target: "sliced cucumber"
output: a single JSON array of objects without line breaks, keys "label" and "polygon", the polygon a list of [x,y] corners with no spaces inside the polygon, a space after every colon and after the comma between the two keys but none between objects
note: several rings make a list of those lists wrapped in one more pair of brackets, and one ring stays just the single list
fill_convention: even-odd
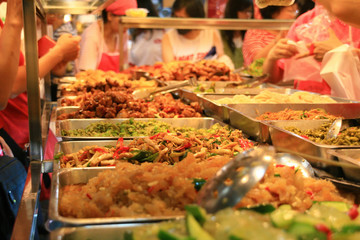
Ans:
[{"label": "sliced cucumber", "polygon": [[271,204],[261,204],[259,205],[248,207],[239,208],[239,210],[250,210],[263,214],[269,213],[273,212],[276,208]]},{"label": "sliced cucumber", "polygon": [[[331,227],[332,229],[336,229],[337,231],[341,230],[343,226],[350,225],[352,225],[353,222],[348,215],[347,212],[341,211],[340,211],[336,208],[332,207],[328,207],[327,205],[319,203],[315,203],[307,212],[308,215],[314,217],[318,219],[321,219],[326,222],[326,225]],[[339,206],[341,205],[340,203]]]},{"label": "sliced cucumber", "polygon": [[206,211],[202,208],[197,205],[191,204],[193,205],[187,205],[186,204],[185,209],[188,214],[194,215],[193,216],[202,227],[205,222],[206,222]]},{"label": "sliced cucumber", "polygon": [[208,232],[204,230],[196,220],[193,215],[189,214],[186,214],[186,226],[188,233],[191,236],[189,237],[193,237],[197,240],[214,240],[214,239]]},{"label": "sliced cucumber", "polygon": [[346,225],[344,226],[343,226],[340,232],[343,233],[349,233],[360,232],[360,225]]},{"label": "sliced cucumber", "polygon": [[293,208],[289,205],[282,205],[277,209],[271,213],[270,212],[270,217],[272,222],[274,226],[281,228],[287,229],[293,221],[295,215],[299,214],[299,212],[291,209]]},{"label": "sliced cucumber", "polygon": [[160,229],[157,236],[159,240],[196,240],[196,238],[192,237],[188,237],[180,236],[170,233],[167,231],[161,229],[161,231]]},{"label": "sliced cucumber", "polygon": [[340,211],[345,212],[349,211],[350,207],[352,207],[347,204],[348,203],[336,201],[323,201],[319,202],[315,202],[321,205],[323,205],[334,208]]},{"label": "sliced cucumber", "polygon": [[313,224],[298,222],[293,222],[290,226],[288,230],[289,233],[294,235],[296,236],[298,240],[315,240],[313,239],[320,240],[327,240],[327,238],[326,234],[318,231],[316,229]]}]

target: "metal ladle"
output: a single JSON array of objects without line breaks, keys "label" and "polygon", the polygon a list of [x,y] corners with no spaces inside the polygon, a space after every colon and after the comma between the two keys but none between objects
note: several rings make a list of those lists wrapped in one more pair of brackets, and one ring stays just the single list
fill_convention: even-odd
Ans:
[{"label": "metal ladle", "polygon": [[270,163],[282,164],[288,166],[293,166],[301,171],[305,177],[314,177],[314,171],[310,164],[303,158],[292,154],[284,153],[275,153],[275,148],[268,146],[261,146],[254,149],[249,150],[239,154],[217,172],[215,176],[206,183],[199,192],[196,202],[209,213],[214,213],[227,207],[232,207],[239,203],[249,190],[255,186],[264,176]]},{"label": "metal ladle", "polygon": [[186,86],[195,86],[197,85],[197,81],[194,79],[192,78],[190,79],[177,84],[174,84],[167,86],[155,89],[156,90],[150,89],[138,89],[133,92],[132,95],[134,99],[139,99],[143,98],[144,99],[156,93],[170,90]]},{"label": "metal ladle", "polygon": [[334,121],[329,128],[325,137],[325,139],[336,138],[340,132],[341,130],[342,124],[342,120],[343,119],[339,118],[335,120]]}]

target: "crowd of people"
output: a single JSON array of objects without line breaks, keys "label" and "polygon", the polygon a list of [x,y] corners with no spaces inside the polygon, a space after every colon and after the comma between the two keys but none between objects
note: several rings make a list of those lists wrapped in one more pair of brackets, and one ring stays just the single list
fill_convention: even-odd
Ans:
[{"label": "crowd of people", "polygon": [[[72,26],[62,21],[62,16],[49,16],[48,22],[53,25],[56,44],[53,48],[38,60],[40,78],[51,72],[60,75],[66,74],[62,69],[68,69],[72,75],[77,71],[95,69],[119,71],[119,51],[124,51],[126,62],[133,65],[152,65],[158,62],[185,61],[196,61],[207,58],[227,59],[235,68],[247,66],[257,59],[264,58],[263,72],[269,74],[269,81],[275,83],[288,80],[290,71],[295,76],[294,88],[326,94],[331,94],[331,88],[321,77],[318,71],[310,77],[307,72],[295,67],[306,63],[320,66],[326,53],[344,44],[351,44],[355,49],[360,48],[360,18],[358,14],[360,7],[356,0],[317,0],[315,6],[311,0],[298,0],[291,6],[270,6],[260,10],[253,4],[253,0],[228,0],[225,10],[224,19],[248,19],[252,18],[275,19],[296,19],[289,31],[252,30],[244,31],[231,31],[176,29],[138,29],[124,30],[125,43],[132,39],[132,46],[129,53],[127,44],[119,47],[119,17],[125,15],[126,10],[139,7],[147,8],[151,17],[158,17],[158,12],[150,0],[118,0],[102,10],[101,18],[86,29],[80,37]],[[29,142],[29,131],[26,86],[26,64],[21,48],[21,33],[23,26],[22,0],[8,0],[5,24],[0,19],[0,51],[2,55],[0,59],[0,136],[0,163],[4,164],[8,161],[15,159],[21,164],[18,170],[19,174],[26,171],[28,164],[24,145]],[[172,17],[183,18],[205,18],[205,13],[202,0],[175,0],[172,9]],[[5,239],[9,238],[14,220],[1,211],[0,238]],[[298,42],[303,42],[306,49],[305,54],[299,51]],[[22,189],[25,178],[16,183],[18,189]],[[21,193],[14,202],[20,202]],[[18,206],[14,206],[15,214]],[[7,1],[0,0],[0,4]]]}]

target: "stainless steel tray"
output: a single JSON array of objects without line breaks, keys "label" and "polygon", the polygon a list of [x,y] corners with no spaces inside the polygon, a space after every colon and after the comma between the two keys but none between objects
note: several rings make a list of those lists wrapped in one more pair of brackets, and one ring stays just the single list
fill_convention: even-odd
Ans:
[{"label": "stainless steel tray", "polygon": [[[229,124],[233,127],[237,128],[241,130],[249,136],[253,138],[257,141],[264,142],[270,142],[269,128],[267,124],[264,124],[264,121],[258,120],[255,118],[266,112],[278,112],[286,109],[286,108],[294,110],[309,110],[317,108],[323,109],[330,114],[341,116],[348,119],[360,118],[360,103],[337,103],[335,104],[230,104],[224,106],[226,112],[229,117]],[[277,120],[280,122],[283,120]],[[317,119],[312,121],[318,121]],[[288,121],[293,121],[291,120],[285,120]],[[308,120],[302,120],[305,121],[310,121]],[[273,122],[273,120],[268,122]]]},{"label": "stainless steel tray", "polygon": [[125,240],[124,235],[128,230],[133,230],[137,229],[140,230],[145,227],[146,228],[148,224],[130,223],[125,223],[121,224],[99,225],[88,226],[66,227],[60,228],[50,232],[50,240],[77,240],[81,239],[102,240]]},{"label": "stainless steel tray", "polygon": [[[56,124],[56,132],[55,136],[60,137],[64,140],[69,140],[73,139],[80,140],[86,140],[95,139],[93,140],[102,139],[116,139],[119,137],[78,137],[62,136],[62,130],[71,130],[85,128],[93,123],[102,122],[112,123],[113,124],[120,123],[130,120],[125,118],[120,119],[73,119],[57,121]],[[175,127],[189,127],[197,129],[206,128],[206,129],[210,128],[213,124],[218,123],[223,124],[223,123],[213,118],[135,118],[134,121],[141,121],[146,122],[154,120],[167,123]],[[124,139],[132,139],[136,137],[130,136],[123,136]]]},{"label": "stainless steel tray", "polygon": [[[360,167],[360,149],[337,149],[335,150],[331,150],[330,149],[329,154],[335,158],[337,158],[338,161],[343,162],[350,163],[356,165]],[[346,178],[360,182],[360,170],[343,167],[343,171]]]},{"label": "stainless steel tray", "polygon": [[114,167],[100,167],[96,168],[81,168],[63,169],[59,171],[55,171],[52,176],[51,191],[49,206],[49,219],[52,224],[57,225],[87,225],[104,224],[127,223],[139,223],[159,221],[180,218],[184,216],[165,216],[143,217],[122,217],[100,218],[76,218],[66,217],[60,216],[58,207],[59,201],[59,196],[60,188],[69,185],[86,183],[92,178],[102,171],[114,169]]},{"label": "stainless steel tray", "polygon": [[319,127],[325,122],[320,120],[316,120],[298,121],[294,120],[292,121],[282,121],[264,122],[264,124],[267,124],[269,128],[269,132],[272,144],[276,147],[280,147],[288,149],[297,152],[319,157],[327,158],[331,158],[331,155],[329,154],[329,150],[342,149],[349,149],[360,148],[360,146],[354,146],[332,145],[318,144],[291,132],[284,129],[286,127],[294,126],[301,130],[310,129],[314,129]]},{"label": "stainless steel tray", "polygon": [[[54,153],[63,152],[64,154],[68,154],[76,152],[82,149],[83,147],[96,145],[101,147],[108,146],[116,146],[117,141],[115,140],[99,140],[95,141],[64,141],[58,142],[55,146],[55,148]],[[124,145],[128,145],[129,144],[131,140],[124,140]]]}]

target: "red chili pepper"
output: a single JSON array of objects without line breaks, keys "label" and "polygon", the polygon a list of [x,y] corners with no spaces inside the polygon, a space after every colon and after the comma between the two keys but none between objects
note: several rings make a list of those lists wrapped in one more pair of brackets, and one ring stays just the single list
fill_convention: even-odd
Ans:
[{"label": "red chili pepper", "polygon": [[359,214],[358,209],[358,205],[354,204],[350,210],[348,212],[348,216],[353,220],[357,218]]},{"label": "red chili pepper", "polygon": [[127,146],[120,146],[122,147],[117,148],[113,155],[113,158],[116,159],[118,158],[120,153],[122,153],[129,152],[130,148]]},{"label": "red chili pepper", "polygon": [[107,151],[102,148],[94,148],[93,150],[96,152],[107,153]]},{"label": "red chili pepper", "polygon": [[170,130],[167,130],[167,133],[170,133]]},{"label": "red chili pepper", "polygon": [[155,189],[155,186],[152,186],[147,189],[147,190],[149,194]]},{"label": "red chili pepper", "polygon": [[264,188],[266,189],[264,190],[268,190],[266,191],[270,192],[270,188],[268,186]]},{"label": "red chili pepper", "polygon": [[121,137],[119,138],[118,138],[116,146],[118,147],[118,145],[121,146],[123,146],[123,138]]},{"label": "red chili pepper", "polygon": [[184,145],[174,150],[176,151],[180,151],[191,147],[192,146],[190,142],[186,142]]},{"label": "red chili pepper", "polygon": [[305,135],[299,135],[302,137],[306,139],[309,139],[309,137]]},{"label": "red chili pepper", "polygon": [[86,195],[91,201],[92,199],[92,198],[90,194],[88,193]]},{"label": "red chili pepper", "polygon": [[317,231],[322,232],[326,234],[327,238],[327,240],[331,240],[331,237],[332,233],[330,228],[323,224],[319,224],[315,225],[316,230],[319,230]]},{"label": "red chili pepper", "polygon": [[285,167],[285,165],[280,164],[276,164],[276,167]]},{"label": "red chili pepper", "polygon": [[87,158],[88,151],[87,150],[85,151],[80,155],[79,160],[82,161]]},{"label": "red chili pepper", "polygon": [[69,161],[69,158],[65,156],[62,156],[62,161],[65,162]]},{"label": "red chili pepper", "polygon": [[311,200],[312,198],[313,200],[314,196],[313,192],[309,191],[306,191],[306,195],[307,193],[310,197]]},{"label": "red chili pepper", "polygon": [[153,139],[154,139],[158,137],[159,137],[160,133],[154,135],[148,138]]},{"label": "red chili pepper", "polygon": [[216,138],[221,136],[214,134],[214,135],[212,136]]}]

